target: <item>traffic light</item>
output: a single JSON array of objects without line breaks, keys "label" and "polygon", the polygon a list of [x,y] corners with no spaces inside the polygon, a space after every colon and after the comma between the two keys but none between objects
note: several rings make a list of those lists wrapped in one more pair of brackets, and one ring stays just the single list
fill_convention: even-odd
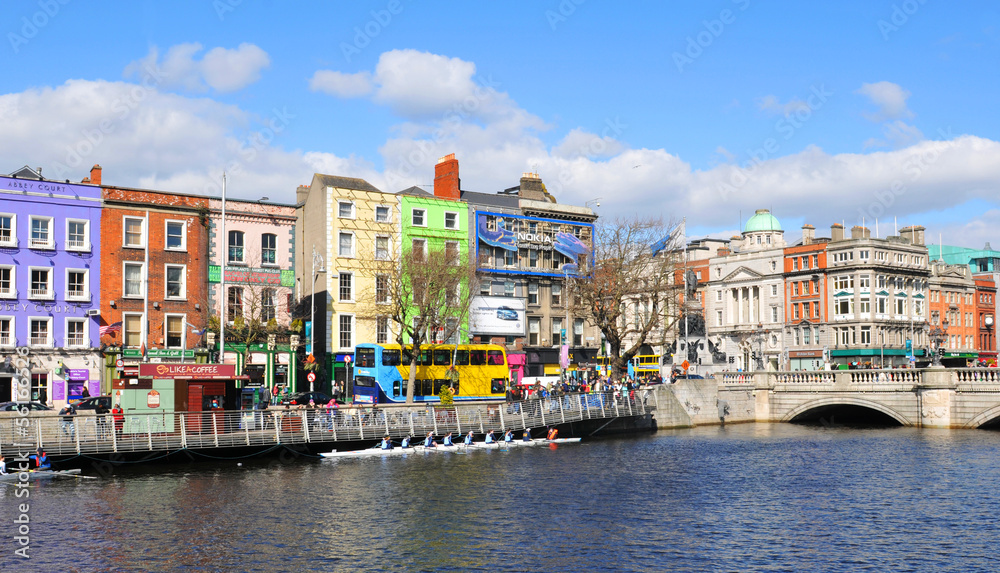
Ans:
[{"label": "traffic light", "polygon": [[735,357],[731,356],[728,357],[728,361],[731,365],[732,364],[735,362]]},{"label": "traffic light", "polygon": [[944,357],[945,355],[945,348],[943,347],[939,348],[938,349],[938,354],[940,357]]}]

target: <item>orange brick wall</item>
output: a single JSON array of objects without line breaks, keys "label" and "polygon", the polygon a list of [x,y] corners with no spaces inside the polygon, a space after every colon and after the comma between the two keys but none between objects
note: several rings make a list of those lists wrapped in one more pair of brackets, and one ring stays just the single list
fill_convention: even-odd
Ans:
[{"label": "orange brick wall", "polygon": [[[186,321],[199,329],[204,328],[208,315],[207,271],[208,259],[208,230],[202,225],[197,208],[208,208],[208,199],[163,193],[112,188],[102,190],[105,203],[101,224],[101,264],[102,272],[101,325],[111,324],[123,320],[123,313],[142,313],[144,306],[142,299],[122,299],[124,285],[123,262],[145,262],[145,250],[141,248],[123,248],[125,216],[145,218],[148,212],[149,282],[146,286],[149,300],[149,348],[163,348],[165,314],[186,314]],[[186,300],[165,300],[165,264],[186,264]],[[186,221],[186,251],[165,251],[166,220]],[[101,343],[111,345],[123,345],[124,330],[102,336]],[[201,338],[185,325],[187,349],[198,347]],[[159,303],[160,309],[154,308],[153,302]],[[116,301],[116,306],[111,308],[110,301]]]}]

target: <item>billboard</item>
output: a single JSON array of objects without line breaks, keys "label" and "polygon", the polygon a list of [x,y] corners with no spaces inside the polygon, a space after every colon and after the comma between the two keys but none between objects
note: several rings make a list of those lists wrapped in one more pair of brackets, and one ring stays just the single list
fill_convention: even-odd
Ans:
[{"label": "billboard", "polygon": [[514,336],[525,337],[526,311],[525,300],[521,298],[480,296],[472,299],[469,314],[469,329],[472,334],[481,335]]},{"label": "billboard", "polygon": [[[593,234],[593,224],[587,223],[477,211],[476,216],[476,246],[480,267],[492,272],[555,276],[586,274],[587,261],[591,255],[591,238]],[[484,249],[492,253],[491,259],[484,260],[478,253]],[[557,260],[561,262],[557,268],[552,265]]]}]

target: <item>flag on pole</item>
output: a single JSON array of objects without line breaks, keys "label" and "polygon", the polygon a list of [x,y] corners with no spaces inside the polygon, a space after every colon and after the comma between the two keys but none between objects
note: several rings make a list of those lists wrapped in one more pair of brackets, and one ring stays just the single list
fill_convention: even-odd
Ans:
[{"label": "flag on pole", "polygon": [[145,343],[143,342],[140,346],[140,353],[143,360],[147,360],[147,349]]},{"label": "flag on pole", "polygon": [[119,321],[112,324],[99,327],[99,333],[101,336],[112,333],[120,331],[122,327],[122,323],[123,322]]}]

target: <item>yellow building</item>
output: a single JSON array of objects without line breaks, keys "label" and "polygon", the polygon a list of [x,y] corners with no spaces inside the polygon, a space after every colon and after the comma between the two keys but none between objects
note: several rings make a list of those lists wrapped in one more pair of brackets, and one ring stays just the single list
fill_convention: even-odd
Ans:
[{"label": "yellow building", "polygon": [[[297,217],[295,265],[299,297],[309,315],[315,307],[314,329],[303,337],[308,348],[309,344],[320,366],[313,388],[330,393],[336,385],[342,396],[347,390],[348,356],[353,355],[355,344],[376,341],[378,328],[387,328],[387,323],[366,315],[365,298],[375,291],[375,280],[371,261],[375,258],[392,259],[399,248],[399,198],[394,194],[381,191],[364,180],[316,173],[309,186],[299,186],[297,194]],[[307,383],[300,382],[300,390],[310,389]]]}]

